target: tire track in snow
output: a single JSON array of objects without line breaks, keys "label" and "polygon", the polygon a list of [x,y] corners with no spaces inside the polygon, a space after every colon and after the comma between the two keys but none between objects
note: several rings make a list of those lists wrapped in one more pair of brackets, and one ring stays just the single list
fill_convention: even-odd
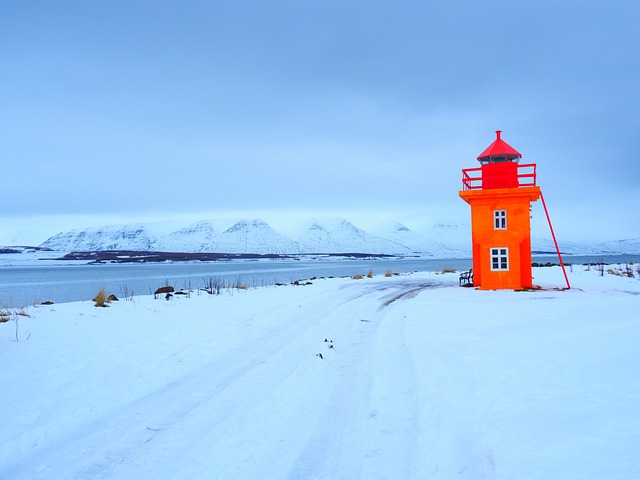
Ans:
[{"label": "tire track in snow", "polygon": [[[407,323],[408,353],[414,357],[417,376],[416,394],[422,409],[417,417],[418,439],[415,447],[419,452],[408,475],[403,478],[452,478],[486,480],[496,478],[496,468],[494,454],[490,447],[491,441],[485,437],[485,430],[478,407],[478,394],[482,387],[481,380],[473,375],[474,369],[466,356],[459,351],[452,349],[450,337],[432,326],[442,324],[439,319],[430,319],[428,314],[421,318],[415,315],[418,310],[414,308],[412,317]],[[456,332],[456,337],[467,336],[466,343],[471,344],[479,341],[473,332],[463,329]],[[430,297],[426,296],[419,300],[426,306]]]},{"label": "tire track in snow", "polygon": [[[348,352],[342,355],[337,371],[338,378],[318,424],[316,433],[307,443],[289,476],[291,480],[317,479],[398,478],[408,478],[412,456],[417,440],[415,389],[413,361],[404,345],[404,317],[399,309],[391,308],[391,304],[399,300],[412,298],[421,291],[436,286],[430,283],[408,281],[391,284],[380,284],[369,289],[363,295],[376,296],[375,300],[367,298],[370,316],[358,326],[357,319],[352,319],[354,327],[349,333],[351,338]],[[393,290],[380,298],[379,293],[387,290]]]},{"label": "tire track in snow", "polygon": [[[350,448],[358,448],[360,458],[376,454],[375,445],[367,452],[367,438],[375,429],[376,418],[381,418],[379,408],[371,405],[372,376],[377,374],[372,369],[370,350],[376,339],[376,333],[386,313],[375,310],[389,295],[380,298],[380,293],[392,290],[391,295],[406,295],[409,286],[402,282],[389,283],[345,284],[347,294],[338,301],[332,298],[336,292],[310,292],[301,301],[306,303],[303,316],[293,315],[289,304],[264,315],[269,318],[287,317],[255,338],[229,351],[152,393],[117,406],[100,417],[79,427],[2,469],[1,478],[144,478],[149,469],[166,472],[166,478],[232,478],[265,477],[264,471],[272,471],[274,478],[283,478],[289,471],[293,479],[302,471],[342,478],[331,474],[339,471],[357,474],[363,464],[351,460]],[[327,335],[336,338],[336,348],[323,362],[314,356]],[[243,451],[243,462],[225,463],[224,458],[239,458],[238,451]],[[279,438],[278,442],[267,444],[261,438]],[[336,432],[340,439],[330,438]]]},{"label": "tire track in snow", "polygon": [[[242,425],[243,418],[287,377],[296,368],[301,356],[316,362],[311,350],[321,337],[323,316],[330,319],[337,307],[331,300],[332,292],[322,294],[310,293],[308,297],[313,299],[313,307],[304,309],[305,313],[314,312],[304,318],[290,319],[267,331],[261,337],[230,351],[207,364],[150,394],[116,407],[99,418],[79,427],[51,444],[44,446],[3,469],[2,478],[128,478],[136,469],[144,473],[149,456],[157,462],[159,449],[162,453],[162,461],[169,471],[181,462],[180,457],[186,457],[184,444],[194,448],[213,431],[216,442],[237,425]],[[285,306],[267,315],[271,317],[290,314],[291,306]],[[357,300],[361,295],[355,293],[342,302],[348,304]]]}]

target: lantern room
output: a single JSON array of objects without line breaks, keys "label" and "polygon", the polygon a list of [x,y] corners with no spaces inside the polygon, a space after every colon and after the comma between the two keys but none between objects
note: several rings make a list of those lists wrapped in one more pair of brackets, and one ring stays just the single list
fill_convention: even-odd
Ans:
[{"label": "lantern room", "polygon": [[520,164],[522,155],[501,138],[501,131],[497,130],[495,141],[476,158],[482,166],[463,170],[463,190],[458,193],[471,207],[473,269],[474,286],[483,289],[513,289],[518,290],[532,287],[530,220],[530,206],[540,197],[540,189],[536,185],[536,164]]},{"label": "lantern room", "polygon": [[486,149],[479,155],[478,160],[481,165],[483,188],[510,188],[518,186],[517,175],[518,162],[522,155],[501,139],[501,130],[496,130],[496,140]]}]

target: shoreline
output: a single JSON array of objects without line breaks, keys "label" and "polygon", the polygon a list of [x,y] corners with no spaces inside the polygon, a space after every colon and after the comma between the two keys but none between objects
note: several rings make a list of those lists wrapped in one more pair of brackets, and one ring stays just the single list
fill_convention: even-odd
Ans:
[{"label": "shoreline", "polygon": [[[265,285],[286,284],[299,280],[314,277],[344,277],[358,274],[365,275],[372,269],[377,276],[388,270],[399,273],[440,271],[446,268],[458,271],[468,270],[472,265],[472,258],[376,257],[368,256],[359,258],[333,256],[308,258],[237,258],[206,262],[199,261],[129,262],[110,262],[89,264],[81,260],[23,262],[0,266],[0,306],[22,307],[52,301],[57,304],[90,299],[103,287],[120,297],[123,291],[132,291],[136,294],[153,292],[159,287],[170,284],[177,289],[203,285],[205,279],[216,279],[229,283],[243,283],[252,287]],[[625,263],[637,262],[640,256],[573,256],[564,258],[567,268],[576,268],[579,264],[588,265]],[[533,256],[534,265],[549,266],[557,264],[557,256]]]}]

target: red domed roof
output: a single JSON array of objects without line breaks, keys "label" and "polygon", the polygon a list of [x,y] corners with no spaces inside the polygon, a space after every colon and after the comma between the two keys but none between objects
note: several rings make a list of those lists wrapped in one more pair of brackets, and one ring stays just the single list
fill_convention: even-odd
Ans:
[{"label": "red domed roof", "polygon": [[477,158],[481,163],[496,161],[512,161],[523,157],[520,153],[501,139],[501,130],[496,130],[496,140],[480,154]]}]

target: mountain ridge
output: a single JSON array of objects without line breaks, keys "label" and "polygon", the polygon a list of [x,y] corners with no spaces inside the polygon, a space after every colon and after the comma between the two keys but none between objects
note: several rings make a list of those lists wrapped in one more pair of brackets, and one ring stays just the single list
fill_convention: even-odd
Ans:
[{"label": "mountain ridge", "polygon": [[[471,231],[468,225],[461,223],[436,223],[424,233],[415,232],[401,222],[393,222],[384,232],[370,233],[356,226],[346,219],[312,220],[306,229],[293,238],[277,231],[262,219],[241,219],[222,231],[215,227],[212,220],[200,220],[168,233],[155,234],[149,224],[142,223],[93,227],[63,231],[47,239],[40,247],[60,251],[96,251],[123,250],[183,252],[187,253],[312,254],[358,253],[371,254],[415,255],[441,257],[469,256],[471,252]],[[614,241],[585,243],[561,242],[561,250],[566,254],[608,254],[640,252],[640,237]],[[555,252],[555,247],[551,239],[532,237],[532,248],[533,252]]]}]

